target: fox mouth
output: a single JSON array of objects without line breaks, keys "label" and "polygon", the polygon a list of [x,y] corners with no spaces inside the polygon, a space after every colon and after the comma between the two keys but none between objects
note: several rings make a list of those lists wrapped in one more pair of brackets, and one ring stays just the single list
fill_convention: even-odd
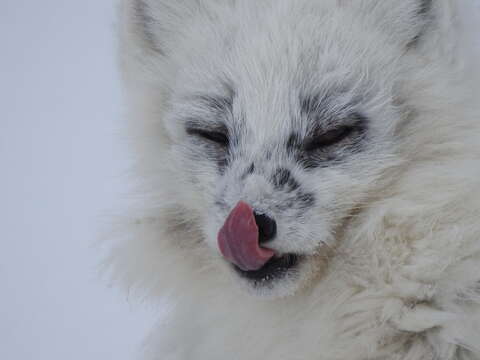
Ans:
[{"label": "fox mouth", "polygon": [[257,284],[261,284],[281,279],[292,273],[294,273],[300,262],[301,258],[299,255],[292,254],[289,254],[278,257],[273,257],[258,270],[245,271],[235,265],[232,266],[240,276],[244,278],[252,281]]},{"label": "fox mouth", "polygon": [[272,231],[277,226],[269,226],[275,224],[275,221],[264,215],[260,215],[256,214],[251,206],[241,200],[231,212],[219,232],[217,239],[220,252],[239,276],[249,281],[255,286],[266,286],[273,287],[272,283],[281,279],[294,277],[298,272],[298,268],[301,256],[293,253],[282,254],[268,247],[264,246],[266,240],[271,240],[275,237],[276,231]]}]

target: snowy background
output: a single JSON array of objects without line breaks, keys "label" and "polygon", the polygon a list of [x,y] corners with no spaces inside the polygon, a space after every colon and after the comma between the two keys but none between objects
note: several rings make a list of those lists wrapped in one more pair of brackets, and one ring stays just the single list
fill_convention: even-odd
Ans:
[{"label": "snowy background", "polygon": [[0,0],[0,163],[2,167],[0,184],[0,360],[75,360],[134,359],[139,345],[153,322],[154,312],[135,304],[117,289],[108,288],[106,281],[99,276],[100,250],[94,246],[104,216],[118,198],[122,196],[125,150],[119,136],[122,113],[120,88],[115,59],[115,0],[63,1]]}]

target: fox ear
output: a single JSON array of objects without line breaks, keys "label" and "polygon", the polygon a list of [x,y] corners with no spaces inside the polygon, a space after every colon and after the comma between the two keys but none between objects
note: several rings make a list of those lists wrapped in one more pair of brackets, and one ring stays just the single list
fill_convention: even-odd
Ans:
[{"label": "fox ear", "polygon": [[388,35],[392,41],[408,47],[417,43],[423,35],[432,19],[433,5],[438,0],[373,0],[359,1],[355,3],[356,0],[352,0],[352,5],[361,7],[360,12],[366,15],[370,22],[375,22],[376,27],[379,27],[383,33]]},{"label": "fox ear", "polygon": [[189,20],[200,13],[204,6],[197,0],[123,0],[121,8],[121,23],[122,39],[129,41],[142,51],[158,55],[165,55],[173,42],[174,44],[176,34],[181,32],[182,26],[186,24]]},{"label": "fox ear", "polygon": [[[435,33],[448,32],[454,21],[456,14],[457,0],[366,0],[356,2],[356,6],[362,7],[361,11],[380,27],[381,31],[389,36],[392,41],[399,43],[408,48],[414,47],[420,43],[430,42],[432,37],[437,38]],[[352,0],[352,5],[356,0]]]}]

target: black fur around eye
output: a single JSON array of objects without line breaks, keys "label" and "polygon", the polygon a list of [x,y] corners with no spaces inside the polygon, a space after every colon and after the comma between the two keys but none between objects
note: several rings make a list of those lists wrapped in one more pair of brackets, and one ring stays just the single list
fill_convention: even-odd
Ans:
[{"label": "black fur around eye", "polygon": [[336,144],[340,142],[349,136],[356,128],[352,126],[342,126],[335,129],[328,131],[317,136],[305,144],[305,151],[312,151],[320,149]]},{"label": "black fur around eye", "polygon": [[195,136],[213,143],[226,147],[228,147],[229,143],[229,138],[226,132],[220,131],[209,130],[194,128],[187,128],[186,132],[190,135]]}]

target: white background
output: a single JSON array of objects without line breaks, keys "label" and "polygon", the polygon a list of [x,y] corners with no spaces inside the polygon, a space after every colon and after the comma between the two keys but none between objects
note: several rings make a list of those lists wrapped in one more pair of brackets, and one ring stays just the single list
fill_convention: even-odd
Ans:
[{"label": "white background", "polygon": [[119,132],[122,115],[120,88],[115,60],[115,2],[111,0],[88,0],[76,1],[54,0],[0,0],[0,314],[0,360],[62,360],[133,359],[155,315],[141,306],[134,305],[118,289],[111,289],[99,275],[100,250],[94,246],[103,216],[122,193],[122,175],[124,171],[124,149]]}]

